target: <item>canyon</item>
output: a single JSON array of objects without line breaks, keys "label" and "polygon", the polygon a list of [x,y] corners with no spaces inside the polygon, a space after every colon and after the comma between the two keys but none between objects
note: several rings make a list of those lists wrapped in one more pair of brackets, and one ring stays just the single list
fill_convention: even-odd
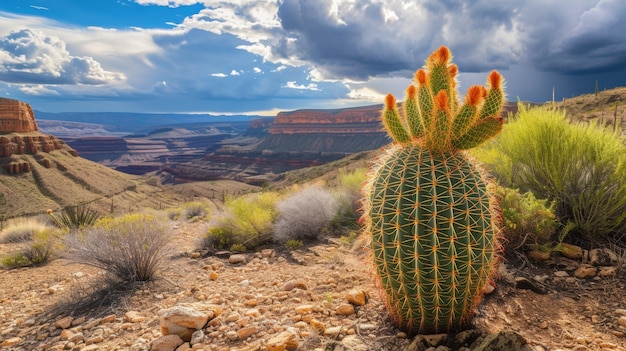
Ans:
[{"label": "canyon", "polygon": [[75,150],[68,146],[65,142],[54,136],[44,134],[40,132],[32,109],[30,105],[24,102],[16,100],[4,98],[0,98],[0,167],[10,175],[31,172],[31,164],[18,156],[23,155],[38,155],[37,159],[47,168],[51,166],[50,161],[46,158],[37,154],[44,153],[48,153],[58,150],[63,150],[73,156],[79,155]]}]

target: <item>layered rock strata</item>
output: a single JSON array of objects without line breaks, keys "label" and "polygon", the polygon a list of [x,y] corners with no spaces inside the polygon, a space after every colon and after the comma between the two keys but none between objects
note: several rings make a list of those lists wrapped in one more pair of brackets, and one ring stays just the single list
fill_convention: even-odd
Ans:
[{"label": "layered rock strata", "polygon": [[17,100],[4,98],[0,98],[0,133],[26,133],[38,131],[38,127],[35,121],[33,110],[29,104]]},{"label": "layered rock strata", "polygon": [[30,163],[12,156],[28,154],[35,155],[41,152],[48,153],[57,150],[65,150],[74,156],[78,156],[77,152],[71,148],[64,142],[54,136],[43,134],[39,132],[32,108],[29,104],[17,100],[0,98],[0,163],[9,174],[16,174],[30,172]]}]

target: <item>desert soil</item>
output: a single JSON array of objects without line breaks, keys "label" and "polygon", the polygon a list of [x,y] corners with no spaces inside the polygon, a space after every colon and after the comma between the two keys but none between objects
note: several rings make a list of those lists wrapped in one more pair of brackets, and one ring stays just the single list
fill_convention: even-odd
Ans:
[{"label": "desert soil", "polygon": [[[158,311],[182,304],[217,305],[223,312],[204,329],[205,338],[192,350],[267,350],[267,341],[284,331],[296,332],[299,350],[409,350],[413,340],[400,332],[390,323],[373,280],[366,250],[331,240],[293,253],[276,247],[273,255],[247,254],[247,263],[230,264],[227,256],[207,256],[194,254],[197,241],[207,229],[207,222],[177,222],[172,232],[172,249],[167,252],[159,279],[143,285],[132,293],[86,313],[75,308],[80,295],[101,275],[97,269],[69,262],[60,257],[41,267],[0,271],[0,342],[2,350],[149,350],[153,341],[161,336]],[[502,331],[514,331],[523,336],[534,350],[626,350],[626,326],[620,326],[620,315],[626,308],[626,271],[621,267],[614,276],[578,280],[571,275],[581,262],[553,256],[548,262],[536,263],[512,255],[502,266],[495,290],[484,299],[470,327],[484,334]],[[369,293],[369,301],[351,313],[344,295],[354,288]],[[516,286],[514,278],[528,278],[542,293]],[[60,315],[50,317],[51,311],[58,311],[59,303],[67,306]],[[0,254],[16,248],[10,245],[1,245]]]}]

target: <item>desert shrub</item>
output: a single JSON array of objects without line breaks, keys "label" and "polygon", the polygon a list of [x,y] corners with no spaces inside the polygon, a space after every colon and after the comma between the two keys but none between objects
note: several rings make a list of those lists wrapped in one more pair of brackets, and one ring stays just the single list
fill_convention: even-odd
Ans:
[{"label": "desert shrub", "polygon": [[534,196],[532,192],[521,193],[516,189],[511,189],[503,187],[497,187],[496,193],[502,212],[502,229],[506,249],[518,249],[527,246],[541,246],[549,243],[553,240],[559,224],[555,214],[554,203],[546,200],[538,199]]},{"label": "desert shrub", "polygon": [[491,172],[495,174],[501,184],[524,191],[532,191],[537,197],[555,201],[557,213],[562,223],[574,223],[575,231],[592,240],[626,231],[626,148],[618,134],[592,124],[570,124],[562,110],[544,107],[530,107],[520,104],[518,113],[512,121],[506,125],[502,134],[495,140],[484,145],[475,155],[483,162],[487,164]]},{"label": "desert shrub", "polygon": [[358,168],[351,172],[342,172],[340,175],[340,185],[337,194],[337,210],[330,224],[335,230],[345,228],[352,230],[359,228],[358,221],[361,215],[361,189],[366,177],[366,168]]},{"label": "desert shrub", "polygon": [[97,221],[100,216],[98,212],[85,205],[78,205],[76,206],[69,206],[65,208],[57,214],[48,209],[48,213],[55,224],[60,228],[71,230],[78,229],[93,225]]},{"label": "desert shrub", "polygon": [[227,198],[225,201],[225,211],[213,220],[207,234],[202,240],[200,244],[203,248],[223,249],[236,251],[249,250],[254,249],[258,246],[270,240],[272,227],[277,215],[276,204],[279,198],[278,194],[274,192],[262,192],[234,198]]},{"label": "desert shrub", "polygon": [[337,202],[333,196],[323,188],[318,186],[311,186],[297,192],[288,197],[277,204],[278,216],[274,229],[274,239],[281,242],[285,242],[291,239],[310,241],[318,239],[323,232],[324,228],[328,225],[337,211]]},{"label": "desert shrub", "polygon": [[207,217],[210,213],[210,208],[206,203],[198,201],[193,201],[195,202],[190,202],[183,204],[182,208],[185,218],[188,219],[198,218],[202,219]]},{"label": "desert shrub", "polygon": [[181,208],[170,208],[165,211],[168,219],[174,221],[179,220],[181,217],[183,212]]},{"label": "desert shrub", "polygon": [[48,227],[33,234],[32,239],[26,248],[17,251],[6,255],[0,261],[2,265],[8,268],[14,268],[35,266],[47,263],[52,257],[59,247],[59,239],[61,236],[60,230]]},{"label": "desert shrub", "polygon": [[127,282],[131,283],[150,280],[154,278],[166,252],[169,235],[169,229],[166,222],[151,215],[139,214],[132,214],[117,218],[104,218],[99,220],[91,227],[86,229],[81,233],[74,233],[67,236],[66,243],[70,251],[68,258],[73,261],[102,269],[117,281]]},{"label": "desert shrub", "polygon": [[35,235],[43,231],[51,229],[51,228],[46,222],[36,218],[19,217],[8,221],[6,226],[0,233],[0,243],[14,243],[32,240]]}]

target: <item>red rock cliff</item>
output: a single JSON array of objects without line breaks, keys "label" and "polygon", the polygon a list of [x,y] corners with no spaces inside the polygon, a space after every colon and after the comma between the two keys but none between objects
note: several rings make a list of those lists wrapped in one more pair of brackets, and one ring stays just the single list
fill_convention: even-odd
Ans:
[{"label": "red rock cliff", "polygon": [[0,98],[0,133],[25,133],[38,131],[38,127],[35,121],[33,110],[30,105],[21,101],[10,99]]},{"label": "red rock cliff", "polygon": [[373,133],[382,131],[382,126],[380,121],[381,105],[332,110],[300,110],[289,112],[280,112],[276,117],[273,124],[269,129],[269,134],[302,134],[321,133],[340,134],[347,133],[351,134],[356,133]]},{"label": "red rock cliff", "polygon": [[43,134],[38,131],[38,127],[35,120],[33,110],[29,104],[17,100],[0,98],[0,164],[10,174],[17,174],[30,171],[30,164],[26,161],[12,158],[13,155],[21,155],[26,154],[35,155],[41,152],[46,153],[62,149],[75,156],[79,155],[71,148],[64,142],[54,136]]}]

